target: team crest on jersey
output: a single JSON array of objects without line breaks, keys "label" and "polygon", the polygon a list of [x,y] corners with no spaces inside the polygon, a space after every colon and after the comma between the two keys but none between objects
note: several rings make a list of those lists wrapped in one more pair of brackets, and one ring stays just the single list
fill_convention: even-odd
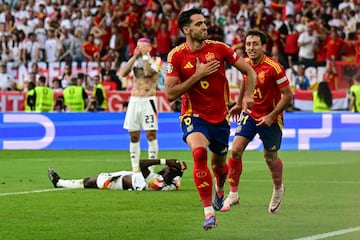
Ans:
[{"label": "team crest on jersey", "polygon": [[265,72],[264,71],[260,71],[258,74],[258,81],[262,84],[264,84],[265,78]]},{"label": "team crest on jersey", "polygon": [[208,52],[205,56],[206,62],[210,62],[215,60],[215,54],[210,52]]},{"label": "team crest on jersey", "polygon": [[167,67],[167,73],[172,73],[173,69],[173,65],[170,63],[168,63],[166,69]]}]

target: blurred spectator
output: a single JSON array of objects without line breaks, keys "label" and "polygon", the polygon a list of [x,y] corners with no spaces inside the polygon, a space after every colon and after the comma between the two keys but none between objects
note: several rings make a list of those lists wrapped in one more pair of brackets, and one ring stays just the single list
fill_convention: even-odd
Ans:
[{"label": "blurred spectator", "polygon": [[245,42],[245,38],[244,34],[245,32],[242,28],[238,28],[235,33],[235,35],[234,35],[230,45],[239,55],[243,57],[245,56],[244,47]]},{"label": "blurred spectator", "polygon": [[342,61],[352,62],[355,61],[356,51],[356,49],[353,43],[355,40],[356,42],[356,37],[355,32],[350,32],[346,38],[344,40],[344,44],[343,49],[344,53],[341,57]]},{"label": "blurred spectator", "polygon": [[[294,16],[290,14],[286,15],[286,19],[280,27],[279,29],[280,37],[280,41],[282,46],[281,50],[281,54],[283,54],[284,58],[284,59],[288,59],[288,56],[291,56],[294,62],[297,62],[298,58],[298,51],[297,42],[299,35],[299,33],[295,30],[294,25]],[[285,69],[289,65],[284,65]]]},{"label": "blurred spectator", "polygon": [[215,22],[219,25],[223,25],[224,21],[226,21],[226,16],[229,9],[229,7],[226,0],[214,0],[215,4],[212,8],[211,11],[211,15],[215,17]]},{"label": "blurred spectator", "polygon": [[49,28],[47,31],[47,38],[45,42],[45,58],[47,62],[54,62],[59,60],[59,58],[63,53],[63,49],[61,41],[58,38],[58,31],[57,31],[53,28]]},{"label": "blurred spectator", "polygon": [[95,96],[91,96],[89,100],[85,111],[90,112],[97,112],[98,110],[98,105],[97,98]]},{"label": "blurred spectator", "polygon": [[26,64],[29,62],[38,62],[40,59],[40,44],[36,41],[36,37],[34,33],[32,31],[30,34],[29,32],[28,38],[24,44],[24,47],[22,53],[22,61],[25,65]]},{"label": "blurred spectator", "polygon": [[333,103],[332,94],[329,87],[327,82],[322,81],[322,82],[319,83],[317,90],[316,89],[313,93],[313,112],[330,112]]},{"label": "blurred spectator", "polygon": [[311,23],[306,26],[306,31],[302,32],[299,36],[298,40],[297,41],[299,49],[298,57],[299,63],[303,64],[306,66],[311,66],[315,64],[315,53],[318,42],[318,40],[317,36],[314,32],[314,29]]},{"label": "blurred spectator", "polygon": [[25,34],[25,36],[29,36],[27,35],[31,32],[33,32],[33,27],[28,25],[27,21],[27,17],[26,16],[22,16],[20,20],[21,21],[15,22],[15,27],[17,30],[18,31],[23,31]]},{"label": "blurred spectator", "polygon": [[75,12],[75,14],[72,20],[72,22],[73,28],[75,32],[75,36],[77,31],[81,31],[82,34],[80,35],[84,36],[87,34],[90,28],[91,19],[89,22],[83,17],[83,13],[82,13],[81,9],[76,9]]},{"label": "blurred spectator", "polygon": [[26,78],[25,79],[25,83],[24,83],[25,85],[23,90],[26,91],[28,91],[27,86],[28,88],[28,83],[30,83],[30,82],[34,84],[36,87],[37,81],[37,74],[34,72],[29,72]]},{"label": "blurred spectator", "polygon": [[117,71],[114,66],[116,64],[111,61],[106,61],[102,63],[99,60],[98,62],[98,66],[100,70],[101,76],[101,77],[103,80],[105,75],[109,75],[111,81],[115,83],[116,87],[116,90],[123,90],[122,83],[117,74]]},{"label": "blurred spectator", "polygon": [[289,66],[291,69],[295,77],[295,87],[296,89],[305,90],[309,90],[310,86],[310,82],[309,78],[305,75],[305,66],[301,64],[297,65],[297,71],[294,67],[291,57],[289,55]]},{"label": "blurred spectator", "polygon": [[52,84],[52,88],[54,92],[55,93],[64,91],[63,90],[63,88],[61,86],[61,82],[59,78],[55,77],[56,78],[53,78]]},{"label": "blurred spectator", "polygon": [[213,15],[209,15],[211,16],[208,16],[209,21],[208,30],[208,38],[212,40],[222,41],[223,43],[224,39],[224,32],[222,26],[220,26],[216,21],[216,17]]},{"label": "blurred spectator", "polygon": [[84,42],[82,46],[82,52],[85,57],[87,61],[94,61],[98,58],[100,57],[100,51],[99,47],[94,41],[94,35],[90,33],[89,35],[88,33],[87,41]]},{"label": "blurred spectator", "polygon": [[167,20],[168,24],[169,33],[171,41],[171,46],[174,47],[179,43],[180,33],[178,26],[177,16],[177,12],[176,11],[172,11],[170,14],[170,15]]},{"label": "blurred spectator", "polygon": [[106,92],[104,86],[101,84],[99,75],[96,75],[92,77],[95,84],[92,94],[92,96],[96,97],[96,98],[98,105],[98,110],[100,111],[104,111],[107,109]]},{"label": "blurred spectator", "polygon": [[25,96],[25,99],[24,103],[25,107],[25,111],[35,111],[35,99],[34,97],[36,84],[32,82],[28,82],[26,88],[27,88],[27,92]]},{"label": "blurred spectator", "polygon": [[34,9],[29,6],[28,8],[27,6],[28,10],[28,15],[27,20],[28,18],[27,23],[30,28],[31,26],[32,32],[35,30],[36,26],[38,26],[40,20],[37,17],[35,12]]},{"label": "blurred spectator", "polygon": [[167,54],[170,52],[171,48],[171,39],[169,34],[168,27],[166,23],[161,23],[159,29],[156,33],[155,37],[156,47],[156,54],[154,54],[158,56],[164,61],[168,60],[167,59]]},{"label": "blurred spectator", "polygon": [[12,32],[11,37],[10,41],[9,39],[10,55],[10,59],[17,65],[18,65],[22,62],[21,59],[21,52],[23,48],[23,42],[25,38],[24,32],[20,30],[21,31],[16,31]]},{"label": "blurred spectator", "polygon": [[327,52],[326,54],[327,62],[329,61],[336,60],[341,60],[341,55],[343,52],[343,48],[345,44],[345,42],[340,35],[339,35],[336,27],[331,27],[330,33],[327,38],[326,44]]},{"label": "blurred spectator", "polygon": [[6,62],[0,62],[0,90],[3,91],[8,91],[10,87],[12,81],[13,83],[14,81],[14,77],[7,72],[7,66]]},{"label": "blurred spectator", "polygon": [[8,91],[19,92],[23,91],[17,86],[17,82],[14,80],[15,81],[10,82],[10,87],[9,85]]},{"label": "blurred spectator", "polygon": [[[105,51],[108,45],[107,36],[108,32],[107,31],[107,27],[106,18],[107,18],[105,14],[102,15],[101,16],[99,12],[98,15],[94,18],[93,23],[93,25],[90,30],[90,34],[92,34],[94,43],[98,46],[101,57],[102,56],[105,54]],[[99,16],[100,21],[98,22],[96,22],[96,17],[97,17]]]},{"label": "blurred spectator", "polygon": [[70,85],[65,88],[64,88],[63,92],[64,102],[66,106],[67,106],[69,111],[74,112],[84,112],[87,104],[87,101],[88,95],[83,87],[77,85],[77,79],[78,78],[74,77],[71,80]]},{"label": "blurred spectator", "polygon": [[44,60],[45,54],[45,44],[47,37],[47,32],[44,25],[44,19],[39,19],[38,23],[35,27],[34,29],[34,33],[36,37],[37,42],[39,43],[40,53],[40,60]]},{"label": "blurred spectator", "polygon": [[266,45],[266,50],[272,57],[276,59],[284,66],[288,65],[287,64],[287,61],[285,60],[283,55],[280,54],[282,50],[281,38],[280,33],[277,29],[276,31],[276,25],[273,21],[272,23],[269,23],[267,31],[268,39],[268,41]]},{"label": "blurred spectator", "polygon": [[107,73],[106,72],[103,76],[102,82],[101,83],[103,86],[106,92],[107,91],[118,90],[117,87],[116,81],[115,83],[111,78],[111,76]]},{"label": "blurred spectator", "polygon": [[86,91],[91,91],[93,88],[94,84],[89,76],[81,72],[80,71],[77,75],[77,85],[84,87]]},{"label": "blurred spectator", "polygon": [[34,97],[35,107],[35,111],[40,112],[48,112],[53,110],[54,104],[54,93],[51,88],[50,88],[44,84],[46,84],[46,77],[44,76],[40,76],[38,81],[38,85],[35,88]]},{"label": "blurred spectator", "polygon": [[336,62],[335,60],[331,60],[327,62],[326,69],[322,80],[328,83],[330,90],[335,90],[337,89],[337,85],[338,77],[336,66]]},{"label": "blurred spectator", "polygon": [[12,51],[9,45],[8,37],[7,33],[6,33],[2,32],[4,33],[0,36],[0,60],[5,62],[6,61],[10,61],[12,60],[12,56],[11,55]]},{"label": "blurred spectator", "polygon": [[59,61],[71,62],[72,61],[71,50],[70,50],[72,42],[73,42],[75,37],[72,34],[69,29],[65,28],[60,28],[58,32],[60,36],[60,38],[59,39],[62,44],[62,54],[63,55],[59,56]]},{"label": "blurred spectator", "polygon": [[350,88],[350,96],[349,111],[356,112],[360,112],[360,75],[358,75],[354,77],[353,84]]},{"label": "blurred spectator", "polygon": [[62,75],[59,79],[60,81],[60,87],[65,88],[71,84],[71,82],[72,78],[73,78],[71,65],[67,64],[64,67]]},{"label": "blurred spectator", "polygon": [[70,53],[72,57],[72,61],[75,61],[79,63],[86,60],[82,52],[82,47],[84,42],[83,33],[81,29],[77,29],[76,28],[74,37],[71,41],[70,46]]},{"label": "blurred spectator", "polygon": [[64,98],[63,95],[61,95],[57,97],[55,102],[54,109],[55,112],[68,112],[68,109],[64,102]]},{"label": "blurred spectator", "polygon": [[117,58],[112,60],[117,62],[115,63],[119,63],[125,59],[121,59],[122,54],[121,53],[126,50],[124,48],[124,43],[123,38],[119,31],[118,27],[114,24],[112,24],[111,28],[111,32],[112,32],[109,44],[109,49],[111,49],[113,53],[116,53],[115,57]]}]

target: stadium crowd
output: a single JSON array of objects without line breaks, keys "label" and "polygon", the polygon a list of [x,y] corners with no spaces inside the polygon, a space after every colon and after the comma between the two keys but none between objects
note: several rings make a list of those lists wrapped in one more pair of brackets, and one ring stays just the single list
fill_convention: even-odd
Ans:
[{"label": "stadium crowd", "polygon": [[[94,62],[98,63],[100,78],[106,90],[125,90],[130,87],[118,74],[122,63],[126,62],[132,55],[138,39],[143,37],[150,38],[152,46],[152,56],[156,56],[158,64],[166,63],[167,53],[176,45],[184,41],[184,35],[178,30],[177,19],[180,12],[194,7],[202,9],[203,14],[208,18],[208,26],[209,38],[225,42],[244,56],[244,34],[251,28],[257,28],[267,33],[270,40],[267,45],[267,52],[277,59],[286,69],[295,66],[326,66],[326,73],[320,81],[327,81],[331,90],[336,89],[335,80],[337,74],[334,65],[336,61],[360,62],[360,0],[312,0],[241,0],[112,0],[19,0],[9,1],[2,0],[0,4],[0,87],[1,91],[27,91],[26,82],[33,81],[36,85],[41,72],[34,70],[39,62],[65,62],[58,77],[51,79],[47,78],[47,84],[56,91],[70,85],[72,78],[79,76],[67,69],[74,62]],[[6,65],[12,63],[11,67],[26,66],[28,70],[28,76],[22,85],[17,84],[17,79],[7,72]],[[85,74],[79,82],[86,90],[92,91],[95,84],[93,79],[96,74]]]}]

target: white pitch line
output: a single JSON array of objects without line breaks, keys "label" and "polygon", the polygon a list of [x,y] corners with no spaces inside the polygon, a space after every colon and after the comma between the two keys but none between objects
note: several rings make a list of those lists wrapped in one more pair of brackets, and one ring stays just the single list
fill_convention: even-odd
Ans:
[{"label": "white pitch line", "polygon": [[36,190],[20,192],[12,192],[4,193],[0,193],[0,197],[7,196],[16,195],[20,195],[36,193],[50,192],[53,191],[66,190],[63,188],[55,188],[51,189],[48,189]]},{"label": "white pitch line", "polygon": [[310,236],[302,238],[294,239],[295,240],[313,240],[322,239],[326,238],[340,235],[344,235],[344,234],[353,232],[360,231],[360,226],[359,226],[357,227],[356,227],[340,230],[326,233]]}]

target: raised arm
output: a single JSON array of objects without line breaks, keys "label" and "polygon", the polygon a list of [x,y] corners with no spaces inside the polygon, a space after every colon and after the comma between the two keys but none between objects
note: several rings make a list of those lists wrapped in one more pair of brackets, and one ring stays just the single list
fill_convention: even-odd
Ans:
[{"label": "raised arm", "polygon": [[181,166],[180,163],[181,162],[176,159],[166,159],[162,158],[164,159],[144,159],[140,160],[140,166],[141,172],[145,179],[149,176],[150,172],[151,171],[147,168],[150,166],[157,165],[167,165],[170,167],[177,167]]}]

